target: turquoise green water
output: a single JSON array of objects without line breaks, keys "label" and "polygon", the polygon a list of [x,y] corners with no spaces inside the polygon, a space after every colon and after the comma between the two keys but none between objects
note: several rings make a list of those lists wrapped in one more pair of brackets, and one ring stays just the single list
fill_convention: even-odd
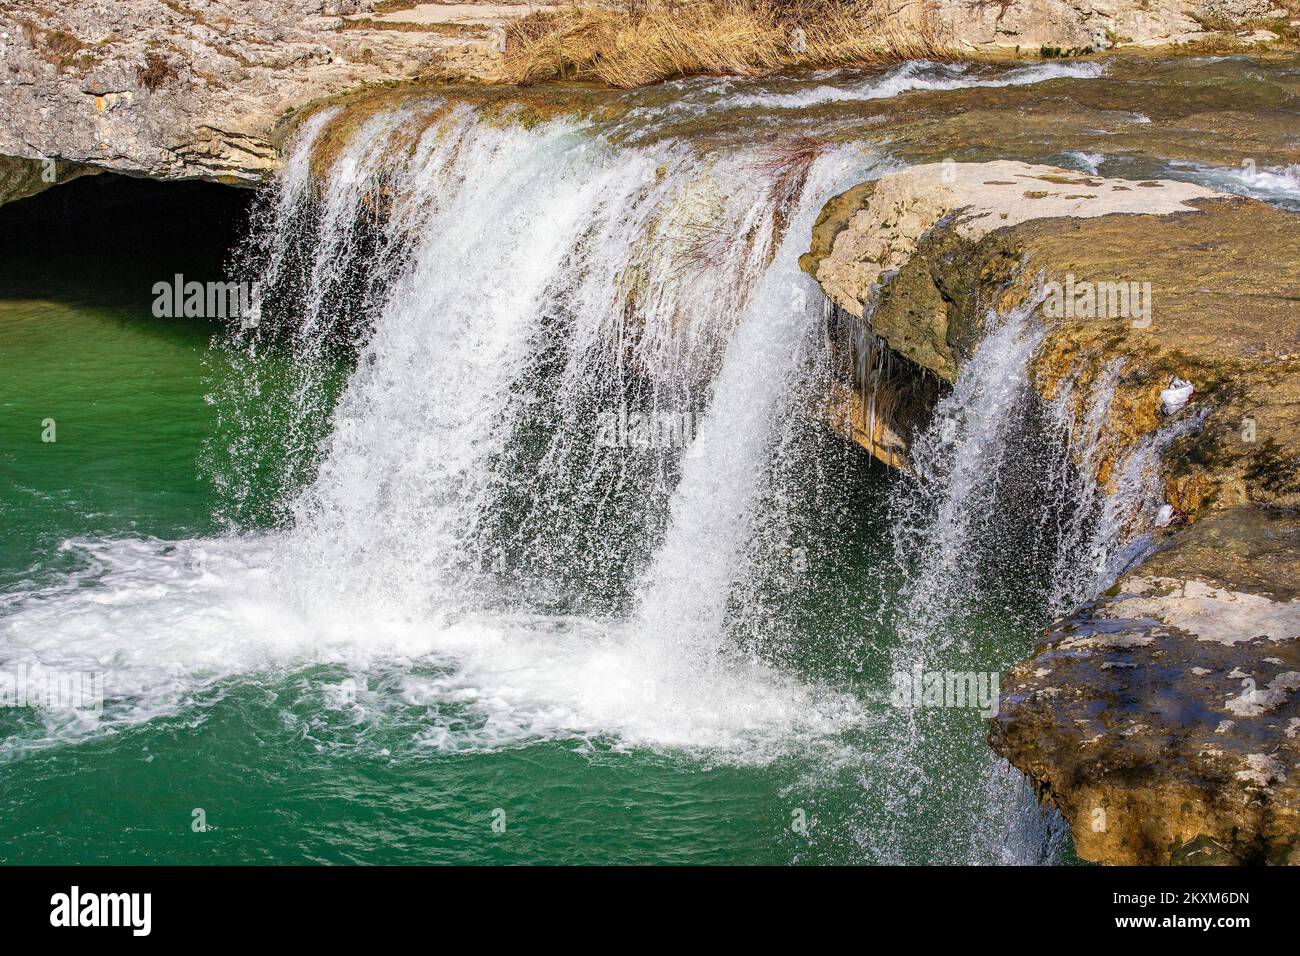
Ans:
[{"label": "turquoise green water", "polygon": [[[574,862],[746,863],[855,862],[870,858],[870,797],[860,778],[872,765],[869,734],[847,739],[845,753],[785,757],[765,766],[733,766],[694,756],[620,750],[612,740],[543,742],[490,752],[441,754],[413,743],[431,720],[425,708],[400,705],[373,722],[324,707],[323,688],[348,676],[345,670],[319,666],[224,682],[173,713],[115,732],[29,749],[14,740],[39,738],[29,714],[1,711],[0,858],[9,863]],[[9,595],[51,582],[82,565],[59,545],[69,538],[141,537],[186,538],[213,533],[213,487],[197,476],[197,459],[215,418],[204,399],[207,326],[46,300],[0,301],[0,350],[6,371],[0,387],[0,517],[3,527],[0,580]],[[870,516],[887,479],[856,457],[845,464],[843,496],[827,513],[845,524],[817,527],[823,545],[812,550],[813,588],[774,597],[795,637],[782,651],[794,667],[841,687],[874,686],[887,665],[882,648],[859,630],[866,607],[842,603],[845,594],[874,594],[872,553],[881,547],[881,528],[845,516]],[[57,442],[40,441],[45,417],[57,422]],[[193,832],[194,810],[202,808],[211,830]],[[399,677],[380,668],[370,676],[376,688]],[[800,810],[812,824],[804,835],[790,829]],[[505,811],[505,832],[492,829],[497,808]],[[979,723],[966,719],[966,732],[977,742]]]},{"label": "turquoise green water", "polygon": [[[845,863],[998,858],[997,803],[1018,786],[990,795],[983,722],[970,710],[929,714],[925,758],[913,768],[891,764],[889,743],[902,731],[902,717],[884,704],[892,633],[883,608],[896,585],[882,507],[894,480],[858,452],[814,429],[804,438],[799,461],[815,461],[789,531],[807,550],[807,576],[785,574],[780,560],[763,561],[748,598],[765,608],[760,630],[735,636],[738,651],[863,709],[850,726],[768,752],[728,753],[626,744],[619,733],[502,732],[489,701],[420,694],[420,682],[452,679],[443,659],[405,655],[331,661],[285,652],[260,663],[245,631],[263,606],[218,620],[196,649],[177,616],[174,651],[164,636],[137,647],[130,634],[105,637],[135,606],[165,592],[202,594],[204,585],[177,570],[204,559],[217,580],[231,571],[194,554],[256,540],[273,512],[228,526],[229,503],[203,463],[226,439],[218,424],[226,365],[210,351],[211,325],[150,316],[147,275],[203,265],[153,246],[100,273],[76,269],[76,248],[11,260],[0,296],[0,622],[3,647],[88,647],[126,672],[156,666],[151,681],[177,680],[176,694],[110,700],[110,720],[89,727],[28,708],[0,708],[0,863],[127,863]],[[976,656],[998,670],[1017,658],[1031,631],[1017,616],[990,607],[972,628]],[[216,270],[222,245],[215,243],[206,265]],[[253,661],[227,669],[228,654]],[[360,680],[354,699],[339,695]]]},{"label": "turquoise green water", "polygon": [[209,496],[195,469],[196,442],[211,428],[213,415],[197,385],[211,330],[202,323],[156,319],[121,308],[66,305],[46,300],[14,299],[0,303],[0,351],[6,371],[0,385],[0,465],[6,490],[0,501],[0,566],[6,584],[43,567],[66,537],[123,534],[187,537],[210,532]]},{"label": "turquoise green water", "polygon": [[[570,861],[575,862],[784,862],[804,851],[788,828],[792,795],[784,792],[807,767],[740,769],[657,755],[613,753],[607,745],[544,744],[479,755],[425,756],[409,745],[422,715],[413,711],[375,728],[319,718],[320,699],[301,687],[330,677],[328,667],[237,682],[185,711],[116,733],[4,757],[0,821],[0,856],[9,863]],[[197,476],[197,458],[215,417],[204,399],[205,352],[211,330],[202,324],[44,300],[0,301],[0,351],[6,372],[0,385],[0,523],[3,527],[0,578],[9,593],[56,579],[78,563],[58,547],[67,538],[136,537],[183,538],[212,533],[213,490]],[[0,712],[0,739],[30,729],[25,715]],[[192,832],[193,809],[204,808],[211,830]],[[55,419],[57,441],[43,443],[41,422]],[[506,809],[506,832],[494,833],[492,810]]]},{"label": "turquoise green water", "polygon": [[[545,744],[480,755],[430,756],[412,750],[409,740],[421,717],[413,711],[376,728],[319,718],[319,700],[301,686],[329,678],[328,667],[240,682],[181,712],[117,733],[5,757],[0,819],[0,856],[9,863],[570,861],[575,862],[784,862],[800,854],[788,825],[792,795],[784,792],[807,768],[778,766],[760,769],[716,767],[659,755],[615,753],[606,745]],[[197,474],[196,460],[213,424],[213,411],[204,401],[204,354],[211,330],[203,325],[40,299],[0,302],[0,351],[6,371],[0,389],[2,581],[10,592],[52,580],[76,563],[58,549],[65,538],[117,536],[183,538],[212,533],[213,491]],[[25,729],[24,717],[0,712],[0,738]],[[204,808],[211,831],[192,832],[193,809]],[[55,419],[57,441],[42,442],[42,419]],[[495,808],[506,809],[504,834],[491,829]]]}]

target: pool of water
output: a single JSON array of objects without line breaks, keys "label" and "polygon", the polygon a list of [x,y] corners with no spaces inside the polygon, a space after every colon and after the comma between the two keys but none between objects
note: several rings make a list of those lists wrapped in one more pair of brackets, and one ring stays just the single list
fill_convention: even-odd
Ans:
[{"label": "pool of water", "polygon": [[[156,683],[175,677],[176,660],[193,670],[171,692],[110,701],[102,721],[12,707],[0,710],[0,845],[5,863],[472,862],[852,863],[900,854],[900,844],[873,846],[873,825],[902,782],[865,788],[899,771],[880,762],[898,722],[883,699],[890,665],[887,621],[881,620],[882,593],[895,586],[882,504],[897,480],[857,451],[813,427],[798,440],[800,461],[816,463],[780,550],[763,562],[749,598],[765,607],[762,625],[741,638],[738,653],[760,659],[848,708],[840,725],[808,729],[806,743],[778,747],[747,740],[728,748],[635,744],[635,732],[573,731],[539,704],[516,718],[496,712],[463,683],[445,692],[450,669],[440,653],[340,653],[334,661],[288,652],[256,660],[266,605],[224,619],[196,638],[180,614],[172,631],[138,636],[117,626],[140,603],[177,588],[200,593],[257,550],[247,542],[278,534],[273,516],[234,529],[222,518],[222,494],[205,466],[221,412],[211,401],[232,369],[209,348],[216,329],[205,321],[153,317],[148,278],[174,268],[196,274],[219,268],[224,245],[166,250],[117,233],[124,260],[144,267],[77,271],[99,236],[81,219],[85,234],[10,261],[0,311],[0,606],[8,648],[51,649],[84,649],[88,663],[157,664]],[[916,838],[905,852],[933,859],[966,859],[971,832],[956,832],[931,795],[918,794],[913,808],[895,807]],[[979,717],[958,712],[942,718],[967,743],[929,783],[948,786],[952,802],[984,771]],[[550,617],[555,646],[518,663],[560,681],[573,646],[600,639],[600,620]],[[145,218],[178,208],[177,196],[163,192],[111,206],[95,215]],[[707,707],[696,701],[681,733],[712,725]],[[671,699],[633,714],[651,732]],[[996,626],[988,627],[990,660],[1009,653]],[[235,674],[211,660],[248,655]],[[774,692],[753,704],[778,709],[789,702]],[[108,183],[80,188],[93,207]],[[494,692],[510,694],[510,679],[497,676]],[[519,608],[520,630],[541,639]],[[219,215],[197,200],[194,215]]]},{"label": "pool of water", "polygon": [[[1047,160],[1110,175],[1180,175],[1285,204],[1292,203],[1295,64],[1210,61],[1041,69],[936,67],[744,81],[693,80],[638,94],[601,94],[597,129],[563,118],[483,123],[414,100],[366,105],[349,153],[317,173],[327,194],[305,234],[262,250],[293,276],[285,333],[240,337],[213,323],[151,315],[152,284],[175,274],[218,279],[248,226],[249,198],[219,188],[82,180],[0,211],[8,255],[0,269],[0,655],[8,672],[86,672],[104,677],[103,710],[0,707],[0,863],[659,863],[1068,862],[1060,819],[1038,811],[1022,780],[987,752],[984,718],[973,708],[910,710],[890,704],[896,670],[913,657],[933,668],[996,674],[1023,657],[1052,611],[1025,586],[1049,565],[996,485],[1042,453],[1013,441],[1031,419],[989,397],[1023,367],[1028,326],[1007,325],[978,380],[957,385],[971,433],[952,447],[932,440],[951,484],[927,500],[804,413],[817,365],[803,352],[819,327],[794,260],[818,207],[834,190],[900,163],[938,158]],[[592,453],[595,413],[663,395],[694,416],[705,457]],[[760,184],[748,140],[755,128],[822,136],[824,150],[787,196]],[[399,200],[379,233],[354,230],[373,198],[357,187],[357,171],[383,178]],[[1252,110],[1252,167],[1213,144]],[[910,500],[930,523],[909,552],[890,522]],[[700,214],[725,222],[741,244],[696,242]],[[357,275],[392,269],[372,302]],[[686,264],[656,256],[669,240],[689,246]],[[407,152],[367,148],[403,134]]]}]

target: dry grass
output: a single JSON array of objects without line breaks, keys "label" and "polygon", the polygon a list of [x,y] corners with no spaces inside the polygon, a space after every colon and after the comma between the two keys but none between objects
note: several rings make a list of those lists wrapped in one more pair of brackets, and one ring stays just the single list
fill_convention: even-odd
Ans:
[{"label": "dry grass", "polygon": [[178,70],[174,63],[164,55],[154,50],[148,50],[145,55],[145,63],[137,69],[136,76],[141,85],[151,92],[156,91],[179,76]]},{"label": "dry grass", "polygon": [[341,31],[364,30],[385,30],[401,32],[412,32],[435,33],[452,36],[458,36],[468,31],[465,26],[453,23],[419,23],[407,21],[384,21],[366,17],[343,19],[337,29]]},{"label": "dry grass", "polygon": [[629,88],[685,75],[753,75],[795,66],[871,65],[921,57],[941,58],[952,55],[931,12],[923,8],[909,21],[889,15],[881,0],[642,0],[619,10],[579,6],[563,11],[539,11],[514,22],[508,29],[505,71],[510,82],[522,84],[558,78],[597,79],[615,87]]},{"label": "dry grass", "polygon": [[72,33],[59,29],[48,29],[39,27],[30,22],[22,22],[21,29],[28,43],[36,53],[58,70],[75,69],[84,72],[93,67],[95,63],[92,44],[88,44]]}]

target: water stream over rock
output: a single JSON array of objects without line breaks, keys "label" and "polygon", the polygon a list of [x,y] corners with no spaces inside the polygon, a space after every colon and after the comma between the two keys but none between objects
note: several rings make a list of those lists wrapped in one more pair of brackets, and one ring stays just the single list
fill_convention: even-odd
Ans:
[{"label": "water stream over rock", "polygon": [[[302,122],[277,186],[265,193],[235,265],[260,283],[252,321],[220,334],[207,360],[216,426],[202,454],[224,535],[169,541],[128,533],[67,541],[80,569],[4,596],[0,619],[7,665],[94,667],[105,675],[104,712],[5,728],[5,752],[34,763],[109,735],[134,741],[152,725],[276,701],[258,720],[334,756],[399,766],[441,760],[435,779],[495,760],[674,762],[762,779],[772,790],[760,816],[788,861],[1056,863],[1070,852],[1060,817],[1038,808],[1025,782],[986,749],[980,709],[891,705],[899,673],[996,674],[1023,657],[1034,630],[1106,587],[1145,543],[1132,533],[1157,500],[1159,436],[1121,460],[1116,485],[1102,489],[1092,470],[1119,366],[1091,384],[1080,420],[1069,387],[1045,403],[1029,384],[1029,363],[1045,334],[1030,308],[989,316],[984,337],[913,446],[909,479],[874,474],[866,456],[827,437],[815,413],[832,380],[825,297],[797,263],[829,198],[936,148],[902,107],[874,122],[844,109],[903,95],[1010,96],[1041,82],[1061,96],[1105,78],[1095,64],[985,68],[912,64],[874,76],[842,72],[804,79],[686,81],[565,111],[469,93],[390,95],[330,106]],[[1032,160],[1076,150],[1095,165],[1096,132],[1037,143]],[[867,541],[837,525],[844,512],[875,526]],[[1128,156],[1136,168],[1170,167],[1157,156]],[[1088,108],[1086,121],[1135,121]],[[610,858],[647,859],[630,845]],[[1245,188],[1284,189],[1278,177]]]}]

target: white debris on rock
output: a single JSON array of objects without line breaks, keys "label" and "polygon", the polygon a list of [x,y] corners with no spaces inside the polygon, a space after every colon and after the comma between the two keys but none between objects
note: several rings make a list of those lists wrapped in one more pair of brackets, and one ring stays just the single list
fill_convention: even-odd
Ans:
[{"label": "white debris on rock", "polygon": [[1160,392],[1161,411],[1167,416],[1174,414],[1188,403],[1194,391],[1194,386],[1188,381],[1177,376],[1173,376],[1170,380],[1168,387]]},{"label": "white debris on rock", "polygon": [[1275,781],[1284,782],[1286,778],[1283,765],[1280,761],[1273,757],[1265,754],[1251,754],[1246,757],[1248,769],[1238,771],[1235,775],[1236,779],[1254,785],[1264,787]]}]

